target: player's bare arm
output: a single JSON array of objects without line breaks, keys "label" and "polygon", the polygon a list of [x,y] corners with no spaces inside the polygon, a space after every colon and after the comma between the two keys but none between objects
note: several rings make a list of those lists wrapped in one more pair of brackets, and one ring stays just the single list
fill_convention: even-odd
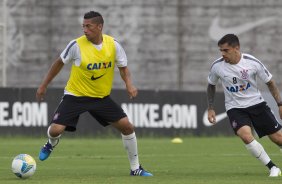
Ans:
[{"label": "player's bare arm", "polygon": [[278,105],[279,109],[279,113],[281,120],[282,118],[282,102],[279,90],[274,80],[272,78],[270,81],[266,83],[270,92]]},{"label": "player's bare arm", "polygon": [[137,88],[132,84],[132,82],[130,72],[128,68],[129,67],[119,67],[119,69],[121,77],[125,83],[127,91],[129,95],[130,99],[131,99],[137,96],[138,92]]},{"label": "player's bare arm", "polygon": [[209,122],[215,124],[213,123],[217,123],[216,122],[214,107],[214,99],[216,90],[216,86],[214,85],[208,84],[207,91],[208,108],[208,118]]},{"label": "player's bare arm", "polygon": [[50,68],[47,74],[44,78],[42,82],[38,88],[36,93],[36,97],[38,101],[42,101],[43,100],[46,93],[47,87],[48,85],[53,79],[60,71],[64,65],[64,64],[60,57],[58,57],[53,63]]}]

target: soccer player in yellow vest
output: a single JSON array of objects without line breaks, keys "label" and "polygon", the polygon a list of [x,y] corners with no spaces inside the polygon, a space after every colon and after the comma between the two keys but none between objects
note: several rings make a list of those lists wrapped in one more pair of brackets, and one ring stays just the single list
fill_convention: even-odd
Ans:
[{"label": "soccer player in yellow vest", "polygon": [[121,107],[114,102],[109,95],[111,91],[114,74],[114,68],[116,64],[119,69],[121,77],[125,83],[129,97],[133,98],[137,96],[137,89],[132,83],[129,70],[127,67],[127,57],[121,45],[111,37],[102,33],[104,20],[100,13],[93,11],[85,13],[82,28],[83,26],[84,35],[70,42],[62,53],[54,62],[37,90],[36,96],[38,101],[43,101],[48,85],[61,70],[64,65],[68,63],[72,63],[70,77],[65,88],[64,95],[54,115],[51,123],[47,131],[48,139],[47,143],[43,146],[39,154],[39,159],[43,161],[48,158],[54,148],[58,144],[61,134],[65,131],[75,131],[80,114],[87,111],[103,126],[111,125],[121,132],[123,142],[128,155],[131,170],[130,175],[137,176],[152,176],[152,174],[144,170],[139,163],[137,145],[137,140],[135,134],[133,125],[129,121],[127,116]]}]

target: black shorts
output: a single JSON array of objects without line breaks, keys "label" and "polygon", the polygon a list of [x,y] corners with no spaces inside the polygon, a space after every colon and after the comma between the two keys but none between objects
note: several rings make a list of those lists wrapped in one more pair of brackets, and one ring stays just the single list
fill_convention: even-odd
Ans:
[{"label": "black shorts", "polygon": [[265,101],[256,105],[246,108],[234,108],[227,111],[227,114],[229,118],[232,127],[235,133],[243,126],[247,125],[248,126],[253,127],[260,138],[266,135],[269,135],[274,133],[281,129],[281,125],[278,122],[271,110],[267,105]]},{"label": "black shorts", "polygon": [[89,112],[101,125],[106,126],[123,118],[127,116],[124,112],[122,108],[111,99],[109,95],[103,98],[81,97],[77,97],[70,95],[64,95],[56,111],[55,112],[51,123],[61,124],[66,126],[66,131],[75,131],[78,121],[80,114],[85,112]]}]

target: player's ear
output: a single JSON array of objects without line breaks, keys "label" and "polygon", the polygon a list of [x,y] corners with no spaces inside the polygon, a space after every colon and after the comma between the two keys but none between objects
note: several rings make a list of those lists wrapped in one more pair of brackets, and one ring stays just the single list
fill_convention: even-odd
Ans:
[{"label": "player's ear", "polygon": [[98,24],[98,28],[101,32],[103,28],[103,24]]}]

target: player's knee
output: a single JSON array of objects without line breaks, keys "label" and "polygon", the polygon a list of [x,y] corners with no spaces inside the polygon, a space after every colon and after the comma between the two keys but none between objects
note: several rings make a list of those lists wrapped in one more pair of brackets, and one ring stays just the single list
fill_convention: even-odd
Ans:
[{"label": "player's knee", "polygon": [[128,135],[133,133],[134,131],[134,126],[128,121],[127,121],[123,123],[120,130],[123,135]]},{"label": "player's knee", "polygon": [[134,128],[132,124],[129,122],[122,128],[122,132],[120,132],[124,135],[128,135],[133,133],[134,132]]},{"label": "player's knee", "polygon": [[65,126],[61,125],[53,124],[51,125],[50,125],[47,131],[48,138],[49,137],[56,137],[60,136],[63,132],[65,128]]},{"label": "player's knee", "polygon": [[238,135],[245,144],[247,144],[251,143],[254,139],[254,137],[250,134],[245,134],[241,135]]},{"label": "player's knee", "polygon": [[119,130],[123,135],[128,135],[133,133],[134,132],[134,128],[133,124],[130,123],[127,117],[125,117],[116,122],[112,124],[115,128]]},{"label": "player's knee", "polygon": [[254,138],[252,134],[251,129],[249,126],[244,126],[242,127],[236,132],[237,134],[245,144],[248,144],[254,140]]},{"label": "player's knee", "polygon": [[273,134],[269,135],[269,137],[272,141],[273,142],[279,146],[281,147],[282,145],[282,132],[280,131],[278,132],[277,132]]}]

